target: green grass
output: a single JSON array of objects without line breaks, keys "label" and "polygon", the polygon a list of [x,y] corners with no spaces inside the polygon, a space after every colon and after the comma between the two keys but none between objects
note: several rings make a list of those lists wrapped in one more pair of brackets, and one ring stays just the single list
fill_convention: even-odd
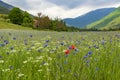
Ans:
[{"label": "green grass", "polygon": [[2,21],[0,21],[0,29],[9,29],[22,30],[32,30],[32,28],[25,27],[18,25],[6,22]]},{"label": "green grass", "polygon": [[[40,31],[31,31],[23,30],[25,31],[19,30],[0,30],[0,80],[119,80],[120,70],[120,32],[60,32]],[[76,47],[77,48],[74,50],[70,50],[70,54],[66,55],[63,50],[67,50],[73,43]]]}]

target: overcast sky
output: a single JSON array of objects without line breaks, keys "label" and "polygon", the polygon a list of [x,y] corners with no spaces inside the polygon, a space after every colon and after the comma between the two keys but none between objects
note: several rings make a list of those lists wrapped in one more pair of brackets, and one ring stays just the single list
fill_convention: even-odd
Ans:
[{"label": "overcast sky", "polygon": [[58,17],[61,18],[71,18],[79,16],[84,14],[92,10],[94,10],[98,8],[112,7],[116,7],[120,6],[120,0],[1,0],[8,3],[12,5],[20,8],[27,11],[32,14],[35,15],[37,15],[38,12],[42,12],[40,13],[47,15],[52,18]]}]

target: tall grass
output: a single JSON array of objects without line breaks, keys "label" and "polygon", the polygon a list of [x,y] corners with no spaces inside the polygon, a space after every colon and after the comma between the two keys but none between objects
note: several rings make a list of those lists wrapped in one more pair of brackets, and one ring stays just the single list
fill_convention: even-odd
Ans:
[{"label": "tall grass", "polygon": [[[50,32],[40,31],[42,32],[34,31],[30,31],[4,30],[0,30],[0,80],[119,80],[120,71],[119,66],[120,68],[120,32]],[[70,50],[70,54],[66,54],[65,55],[64,50],[68,50],[69,48]],[[75,45],[75,49],[71,49],[70,48],[71,45]]]}]

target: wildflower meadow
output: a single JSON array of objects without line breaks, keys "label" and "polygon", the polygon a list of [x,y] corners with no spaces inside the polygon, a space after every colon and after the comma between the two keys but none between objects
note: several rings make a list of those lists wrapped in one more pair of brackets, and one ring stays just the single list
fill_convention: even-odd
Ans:
[{"label": "wildflower meadow", "polygon": [[102,32],[72,32],[58,32],[40,31],[14,30],[0,30],[0,80],[120,80],[120,31]]}]

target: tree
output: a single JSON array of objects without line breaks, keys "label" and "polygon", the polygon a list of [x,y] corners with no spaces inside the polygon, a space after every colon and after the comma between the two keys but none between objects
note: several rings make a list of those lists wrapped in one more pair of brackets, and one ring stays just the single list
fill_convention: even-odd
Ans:
[{"label": "tree", "polygon": [[29,27],[33,27],[33,20],[29,13],[26,12],[26,10],[23,14],[23,21],[22,25],[25,26]]},{"label": "tree", "polygon": [[22,11],[18,8],[16,7],[12,9],[9,13],[9,17],[11,22],[15,24],[21,25],[23,21],[23,16]]}]

